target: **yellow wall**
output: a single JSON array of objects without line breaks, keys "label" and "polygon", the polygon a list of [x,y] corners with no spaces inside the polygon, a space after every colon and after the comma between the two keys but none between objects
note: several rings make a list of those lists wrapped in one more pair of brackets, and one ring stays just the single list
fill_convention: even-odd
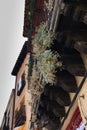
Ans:
[{"label": "yellow wall", "polygon": [[[17,130],[15,129],[20,130],[28,130],[29,123],[31,115],[30,110],[31,112],[31,108],[29,104],[29,100],[31,97],[29,92],[28,91],[28,79],[27,81],[28,74],[27,76],[28,72],[28,68],[29,54],[27,54],[25,59],[17,75],[16,80],[16,88],[15,103],[15,111],[20,109],[21,103],[23,103],[26,107],[26,121],[24,125],[16,128],[13,130]],[[25,77],[26,83],[23,90],[20,95],[21,96],[17,96],[17,85],[20,78],[25,71]]]}]

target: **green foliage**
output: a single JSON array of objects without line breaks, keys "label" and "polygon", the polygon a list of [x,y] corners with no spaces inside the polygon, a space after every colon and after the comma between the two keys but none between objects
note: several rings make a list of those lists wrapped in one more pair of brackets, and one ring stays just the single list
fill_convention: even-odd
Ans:
[{"label": "green foliage", "polygon": [[33,66],[34,61],[31,59],[30,58],[28,65],[28,83],[30,80],[30,78],[32,71],[31,69]]},{"label": "green foliage", "polygon": [[39,89],[44,87],[46,83],[55,84],[56,79],[55,72],[56,68],[61,67],[62,65],[62,63],[58,60],[60,56],[59,55],[57,52],[53,52],[50,50],[50,46],[51,47],[53,43],[53,39],[55,38],[55,35],[51,32],[48,30],[48,26],[47,23],[42,23],[36,31],[37,32],[35,36],[34,35],[32,43],[33,49],[33,57],[35,62],[34,62],[32,75],[31,79],[31,83],[35,90],[39,90]]},{"label": "green foliage", "polygon": [[40,72],[43,76],[44,79],[46,83],[54,84],[55,82],[55,77],[56,79],[55,74],[55,68],[61,67],[62,63],[61,65],[61,62],[58,62],[58,58],[59,56],[57,52],[53,53],[51,50],[47,50],[39,56],[38,59],[37,65]]},{"label": "green foliage", "polygon": [[45,50],[50,48],[53,43],[53,38],[54,40],[55,36],[52,32],[48,30],[48,26],[47,23],[43,23],[38,27],[40,28],[37,28],[36,32],[37,32],[33,39],[32,46],[33,44],[34,48],[33,50],[36,55],[37,56],[38,56],[45,51]]}]

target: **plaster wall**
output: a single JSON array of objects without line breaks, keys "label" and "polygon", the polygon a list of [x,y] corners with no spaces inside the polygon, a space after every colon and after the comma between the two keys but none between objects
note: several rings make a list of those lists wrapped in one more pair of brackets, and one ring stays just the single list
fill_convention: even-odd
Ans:
[{"label": "plaster wall", "polygon": [[[28,77],[28,68],[29,54],[27,54],[22,65],[21,66],[21,67],[17,75],[16,80],[16,86],[15,101],[15,112],[20,109],[21,105],[21,104],[25,105],[26,113],[26,120],[25,124],[21,126],[14,129],[14,130],[18,129],[16,130],[28,130],[30,118],[31,117],[31,113],[29,112],[31,112],[31,108],[29,104],[29,100],[31,99],[31,96],[29,92],[28,91],[28,79],[27,81]],[[25,71],[25,79],[26,83],[20,95],[21,96],[17,96],[17,85],[20,78]]]}]

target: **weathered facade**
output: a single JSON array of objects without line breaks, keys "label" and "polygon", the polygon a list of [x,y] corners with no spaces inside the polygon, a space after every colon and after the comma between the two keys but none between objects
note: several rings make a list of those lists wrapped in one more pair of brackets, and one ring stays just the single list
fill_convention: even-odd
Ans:
[{"label": "weathered facade", "polygon": [[14,117],[13,119],[14,115],[14,102],[15,98],[14,93],[15,95],[15,89],[13,89],[10,96],[6,109],[4,115],[1,125],[1,130],[13,130],[13,123]]},{"label": "weathered facade", "polygon": [[[51,51],[57,51],[59,54],[61,58],[60,59],[62,62],[63,68],[62,70],[58,69],[57,68],[56,75],[57,80],[56,85],[54,85],[46,84],[43,93],[41,91],[39,100],[38,101],[38,96],[36,96],[37,100],[34,100],[34,105],[33,104],[34,110],[34,114],[37,118],[36,122],[32,122],[33,125],[37,125],[32,127],[32,129],[40,127],[40,129],[55,130],[71,130],[70,126],[72,122],[72,118],[73,118],[77,109],[78,109],[79,116],[80,121],[78,124],[77,121],[75,127],[72,128],[72,130],[76,130],[77,126],[78,128],[82,120],[85,125],[86,123],[86,117],[84,117],[84,115],[82,111],[85,111],[85,116],[87,111],[82,109],[85,107],[86,109],[85,103],[85,97],[83,93],[86,93],[86,87],[85,89],[86,80],[87,58],[86,60],[87,54],[87,16],[86,18],[87,12],[87,2],[86,0],[82,1],[82,0],[77,1],[61,0],[54,0],[53,5],[53,7],[50,13],[50,15],[44,15],[46,16],[44,21],[49,21],[49,30],[55,33],[56,37],[53,42],[55,43],[51,46]],[[37,12],[36,7],[35,9],[36,3],[33,3],[34,8],[33,13],[35,15],[35,18],[33,14],[32,21],[31,19],[29,25],[28,23],[27,30],[24,30],[24,34],[28,34],[27,37],[29,38],[31,37],[30,33],[26,33],[31,29],[31,22],[34,30],[43,20],[41,22],[39,16],[44,16],[42,12],[45,14],[49,12],[45,11],[47,12],[41,11],[39,12],[37,16],[35,13]],[[81,108],[82,107],[80,100],[79,102],[81,96],[84,101],[81,102],[85,106]],[[38,105],[35,106],[35,104],[39,101]],[[32,33],[32,37],[35,33],[33,31]],[[28,13],[32,13],[30,9]],[[38,3],[38,8],[40,8],[39,4]],[[39,123],[37,123],[37,120],[39,120]],[[25,20],[27,19],[29,23],[29,21],[26,17]],[[36,23],[39,21],[38,25]],[[32,42],[32,38],[31,41],[29,42]],[[25,29],[25,24],[24,27]]]},{"label": "weathered facade", "polygon": [[26,42],[25,42],[19,56],[15,65],[12,72],[12,75],[16,76],[15,89],[15,100],[14,115],[14,130],[28,130],[28,128],[30,117],[31,113],[30,115],[30,110],[29,101],[28,101],[30,97],[29,98],[28,87],[28,83],[27,79],[28,75],[28,69],[29,53],[27,51],[27,47],[28,43]]},{"label": "weathered facade", "polygon": [[[16,76],[15,87],[15,98],[13,120],[14,118],[13,124],[11,130],[75,130],[78,128],[83,127],[83,130],[87,128],[87,96],[86,91],[87,81],[86,76],[87,78],[87,71],[86,73],[87,67],[87,1],[85,0],[46,0],[48,1],[42,0],[25,0],[25,8],[24,25],[23,36],[28,38],[28,42],[25,42],[15,65],[12,72],[12,75]],[[3,119],[3,123],[5,122]],[[6,112],[5,115],[6,118]]]},{"label": "weathered facade", "polygon": [[[46,9],[44,12],[44,0],[40,1],[42,0],[25,0],[25,7],[24,22],[23,35],[24,37],[28,37],[29,38],[32,32],[32,36],[33,35],[35,34],[35,30],[37,26],[38,27],[40,24],[40,23],[47,20],[47,14]],[[29,32],[32,31],[31,33]]]}]

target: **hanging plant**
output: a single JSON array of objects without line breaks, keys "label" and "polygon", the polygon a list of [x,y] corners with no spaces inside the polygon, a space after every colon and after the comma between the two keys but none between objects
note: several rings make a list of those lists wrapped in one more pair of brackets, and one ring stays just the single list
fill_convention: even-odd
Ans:
[{"label": "hanging plant", "polygon": [[51,31],[50,32],[48,28],[47,21],[46,23],[42,23],[39,27],[40,28],[36,28],[36,33],[34,37],[33,38],[32,44],[33,46],[33,51],[35,54],[37,56],[44,52],[45,50],[50,48],[53,43],[53,39],[55,38],[54,32],[53,34]]},{"label": "hanging plant", "polygon": [[53,85],[54,84],[55,84],[56,77],[55,74],[55,69],[62,66],[61,62],[58,61],[59,56],[60,57],[58,53],[56,52],[53,53],[51,50],[46,50],[45,52],[40,55],[39,55],[38,59],[37,64],[39,71],[43,77],[46,83],[49,83]]},{"label": "hanging plant", "polygon": [[48,83],[53,84],[51,85],[55,84],[56,79],[55,72],[55,71],[57,68],[62,66],[62,64],[59,60],[59,56],[60,57],[58,53],[56,52],[52,52],[50,49],[51,45],[52,46],[54,38],[55,40],[55,35],[51,32],[48,30],[48,26],[47,23],[42,23],[36,31],[37,33],[33,38],[32,44],[33,48],[33,54],[34,62],[32,76],[30,82],[32,88],[32,85],[35,91],[39,91],[41,87],[42,88]]}]

